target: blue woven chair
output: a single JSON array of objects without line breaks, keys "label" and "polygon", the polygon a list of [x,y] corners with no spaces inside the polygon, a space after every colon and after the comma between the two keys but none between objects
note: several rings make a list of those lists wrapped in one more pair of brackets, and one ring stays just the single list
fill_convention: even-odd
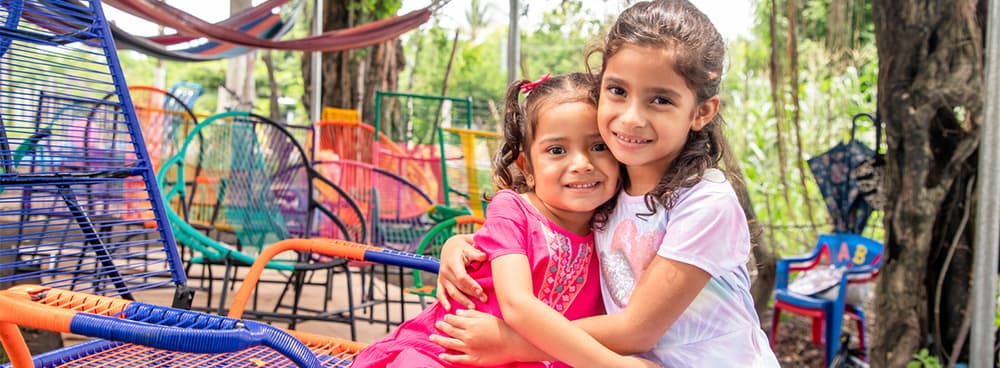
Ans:
[{"label": "blue woven chair", "polygon": [[[0,339],[15,368],[32,366],[171,367],[181,366],[222,367],[266,366],[273,367],[348,367],[364,344],[293,331],[284,331],[268,325],[240,319],[247,302],[262,272],[274,256],[287,251],[322,254],[331,257],[396,265],[437,273],[438,264],[435,259],[338,240],[315,240],[295,239],[278,242],[263,252],[260,259],[252,265],[227,317],[213,315],[31,285],[22,285],[0,292]],[[32,357],[16,326],[79,334],[100,339]]]},{"label": "blue woven chair", "polygon": [[[70,365],[101,366],[244,366],[255,364],[274,366],[346,366],[360,344],[280,330],[240,319],[244,306],[230,308],[230,318],[128,302],[165,288],[174,292],[174,306],[187,307],[192,299],[151,164],[99,1],[0,0],[0,102],[0,188],[0,290],[0,300],[0,339],[14,367]],[[437,269],[434,261],[335,240],[286,240],[269,251],[290,250],[297,254],[321,252],[332,257],[405,264],[430,271]],[[18,326],[89,335],[98,339],[31,357]],[[238,295],[250,295],[257,284],[244,282]],[[272,259],[263,257],[250,271],[259,273]]]}]

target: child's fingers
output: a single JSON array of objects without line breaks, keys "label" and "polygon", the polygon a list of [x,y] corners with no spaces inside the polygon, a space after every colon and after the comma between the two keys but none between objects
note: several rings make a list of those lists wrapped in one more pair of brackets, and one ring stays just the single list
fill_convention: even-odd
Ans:
[{"label": "child's fingers", "polygon": [[437,299],[442,302],[442,306],[446,308],[446,310],[451,310],[450,305],[447,301],[449,296],[458,303],[470,309],[475,308],[475,304],[468,296],[463,293],[451,283],[444,282],[440,277],[437,284],[436,295]]},{"label": "child's fingers", "polygon": [[468,276],[460,279],[456,284],[458,287],[458,291],[463,294],[472,296],[476,298],[483,303],[487,302],[487,297],[482,288],[475,280]]},{"label": "child's fingers", "polygon": [[461,340],[449,337],[447,337],[435,334],[431,334],[429,338],[431,341],[445,348],[445,349],[463,352],[465,352],[466,345]]},{"label": "child's fingers", "polygon": [[434,326],[440,331],[449,337],[457,340],[464,341],[463,329],[455,328],[454,325],[445,321],[437,321]]},{"label": "child's fingers", "polygon": [[443,288],[439,281],[435,290],[435,296],[438,301],[441,305],[446,311],[452,311],[450,303],[448,299],[444,293]]},{"label": "child's fingers", "polygon": [[[450,336],[454,337],[458,337],[456,331],[460,329],[466,329],[469,319],[457,314],[446,314],[441,321],[437,322],[435,326],[444,331]],[[466,310],[459,310],[455,313],[464,312]]]},{"label": "child's fingers", "polygon": [[[465,259],[467,261],[459,267],[456,265],[451,265],[450,272],[447,273],[448,277],[439,277],[439,281],[451,288],[446,290],[449,296],[455,297],[457,300],[456,294],[462,294],[462,299],[467,299],[467,296],[475,297],[484,303],[488,300],[481,286],[470,276],[464,267],[474,260],[467,257],[478,257],[478,255],[467,254]],[[482,254],[482,258],[485,259],[485,254]]]},{"label": "child's fingers", "polygon": [[486,254],[480,250],[476,248],[471,247],[467,247],[463,249],[463,254],[467,262],[470,261],[477,261],[482,262],[487,260]]},{"label": "child's fingers", "polygon": [[472,365],[475,363],[471,356],[466,354],[448,354],[444,353],[437,356],[443,360],[451,363],[468,365]]},{"label": "child's fingers", "polygon": [[472,309],[467,310],[459,310],[453,315],[446,315],[445,317],[446,321],[450,316],[452,320],[457,322],[462,321],[462,322],[473,319],[480,318],[493,318],[495,317],[491,314]]}]

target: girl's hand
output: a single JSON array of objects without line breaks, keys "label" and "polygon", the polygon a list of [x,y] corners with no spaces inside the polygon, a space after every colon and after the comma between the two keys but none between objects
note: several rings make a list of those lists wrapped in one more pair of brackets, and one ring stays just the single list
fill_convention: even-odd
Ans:
[{"label": "girl's hand", "polygon": [[488,301],[482,287],[466,272],[466,266],[474,261],[486,262],[486,254],[473,247],[473,235],[455,235],[448,239],[442,247],[439,272],[437,282],[436,295],[437,299],[446,310],[452,310],[448,297],[452,298],[469,309],[473,309],[475,305],[471,299],[473,297],[483,302]]},{"label": "girl's hand", "polygon": [[501,320],[490,314],[472,310],[459,310],[454,314],[447,314],[443,321],[436,322],[435,327],[448,336],[432,334],[430,340],[447,349],[460,352],[462,354],[442,354],[440,358],[451,363],[481,366],[496,366],[516,362],[516,358],[521,356],[517,351],[517,347],[522,344],[533,347]]}]

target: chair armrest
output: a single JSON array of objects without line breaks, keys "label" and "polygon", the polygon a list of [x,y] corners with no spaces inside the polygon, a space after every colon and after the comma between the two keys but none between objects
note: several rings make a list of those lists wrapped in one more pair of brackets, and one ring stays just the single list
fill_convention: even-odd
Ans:
[{"label": "chair armrest", "polygon": [[851,268],[846,271],[847,279],[848,283],[861,283],[868,282],[877,277],[880,272],[880,268],[876,265],[865,265]]},{"label": "chair armrest", "polygon": [[812,268],[818,263],[822,247],[815,247],[810,253],[794,256],[781,258],[776,263],[776,271],[775,288],[781,290],[786,290],[791,272],[804,270]]},{"label": "chair armrest", "polygon": [[800,263],[817,261],[822,252],[822,246],[818,246],[813,248],[809,253],[781,258],[778,262],[796,263]]},{"label": "chair armrest", "polygon": [[126,342],[164,350],[191,353],[228,353],[260,345],[267,346],[281,353],[300,366],[319,367],[320,363],[312,352],[298,340],[277,328],[261,323],[234,319],[202,313],[111,298],[23,284],[0,293],[0,322],[4,347],[19,354],[10,358],[17,366],[32,360],[28,351],[20,334],[17,330],[16,325],[60,332],[67,332],[114,341]]},{"label": "chair armrest", "polygon": [[266,265],[278,254],[289,251],[309,252],[356,261],[365,261],[399,266],[437,273],[439,264],[438,260],[434,258],[386,249],[335,239],[311,238],[313,239],[289,239],[280,241],[264,248],[245,276],[242,284],[234,297],[228,316],[232,318],[240,318],[253,291]]}]

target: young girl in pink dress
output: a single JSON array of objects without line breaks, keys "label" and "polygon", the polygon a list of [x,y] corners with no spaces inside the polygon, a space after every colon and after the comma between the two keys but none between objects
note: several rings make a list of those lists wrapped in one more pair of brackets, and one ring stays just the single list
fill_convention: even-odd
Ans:
[{"label": "young girl in pink dress", "polygon": [[[592,95],[593,80],[585,74],[572,74],[533,82],[522,81],[512,84],[507,93],[504,133],[505,141],[494,159],[495,179],[499,189],[486,210],[486,222],[473,238],[486,256],[486,261],[471,266],[469,274],[482,285],[490,301],[475,305],[476,309],[503,319],[524,338],[555,359],[574,366],[646,366],[643,360],[619,355],[606,348],[568,320],[604,314],[600,298],[599,271],[592,227],[599,227],[606,221],[612,198],[619,189],[619,167],[601,137],[596,124],[596,101]],[[440,303],[436,303],[386,337],[369,346],[356,357],[353,367],[448,367],[463,365],[445,362],[440,355],[451,353],[428,339],[431,334],[441,334],[435,326],[448,312]],[[560,363],[535,362],[515,366],[552,366]],[[527,94],[523,106],[518,102],[521,92]]]}]

